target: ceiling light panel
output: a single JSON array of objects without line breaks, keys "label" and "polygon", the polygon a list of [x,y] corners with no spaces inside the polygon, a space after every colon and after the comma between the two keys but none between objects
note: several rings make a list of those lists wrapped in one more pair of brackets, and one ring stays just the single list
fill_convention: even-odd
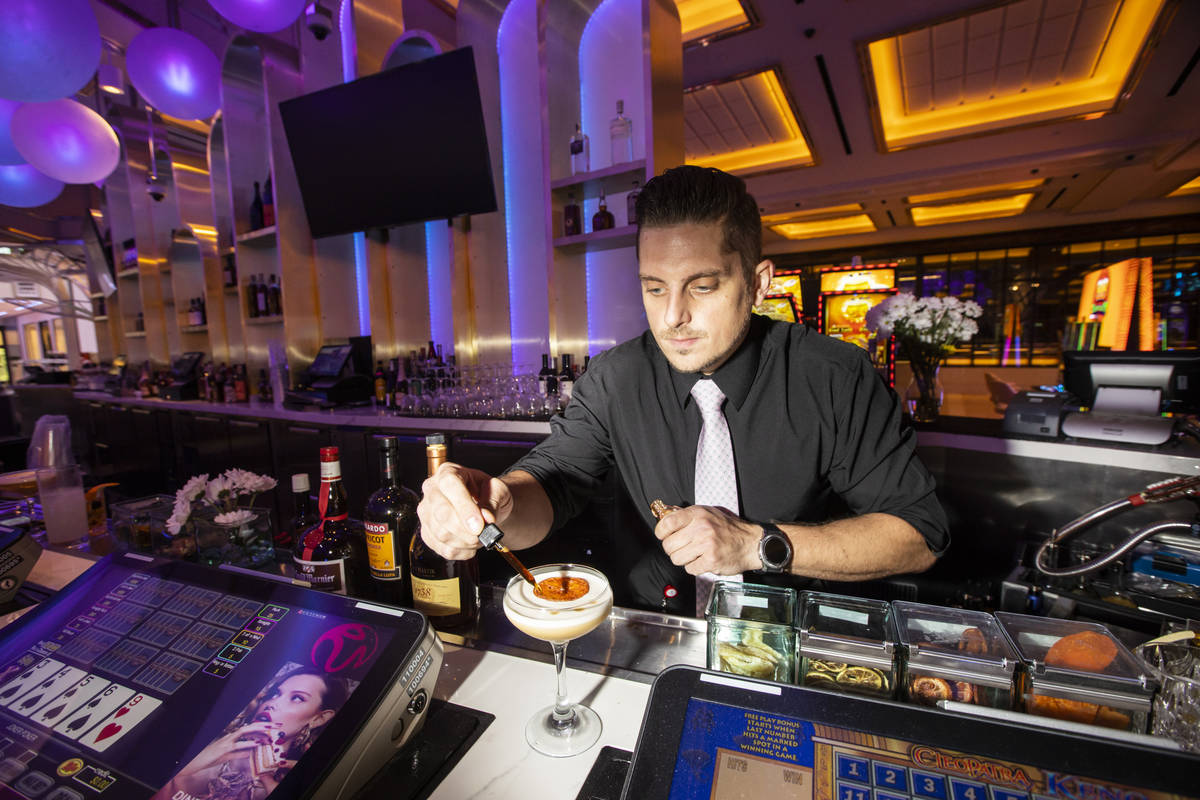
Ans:
[{"label": "ceiling light panel", "polygon": [[750,20],[744,8],[739,0],[676,0],[676,5],[680,18],[683,42],[686,43],[710,37],[750,25]]},{"label": "ceiling light panel", "polygon": [[872,232],[877,229],[867,213],[849,216],[810,222],[799,222],[779,224],[770,226],[772,230],[789,239],[806,239]]},{"label": "ceiling light panel", "polygon": [[862,203],[851,203],[840,205],[762,215],[761,220],[764,225],[771,225],[785,222],[826,217],[845,216],[850,212],[859,212],[863,210]]},{"label": "ceiling light panel", "polygon": [[1197,177],[1179,187],[1168,195],[1170,197],[1182,196],[1200,193],[1200,176]]},{"label": "ceiling light panel", "polygon": [[775,70],[771,70],[687,90],[684,95],[685,159],[689,164],[715,167],[735,174],[814,164],[811,150]]},{"label": "ceiling light panel", "polygon": [[918,226],[934,225],[1013,216],[1024,212],[1035,193],[1023,193],[1016,195],[968,202],[912,207],[910,211],[914,224]]},{"label": "ceiling light panel", "polygon": [[885,149],[893,150],[917,144],[1041,121],[1111,112],[1130,77],[1166,0],[1016,0],[1007,4],[939,22],[866,44],[871,81]]},{"label": "ceiling light panel", "polygon": [[1007,194],[1040,187],[1045,183],[1045,179],[1031,179],[1031,180],[981,186],[938,192],[911,195],[906,198],[907,202],[914,205],[918,204],[938,202],[946,200],[995,194]]}]

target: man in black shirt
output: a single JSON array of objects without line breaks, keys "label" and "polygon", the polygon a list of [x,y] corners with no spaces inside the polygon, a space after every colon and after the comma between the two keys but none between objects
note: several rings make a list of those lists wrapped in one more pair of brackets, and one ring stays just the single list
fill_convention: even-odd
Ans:
[{"label": "man in black shirt", "polygon": [[[419,511],[424,539],[446,558],[465,559],[475,551],[484,521],[497,521],[511,549],[532,546],[580,511],[613,466],[658,542],[649,538],[629,576],[637,605],[657,606],[665,586],[688,574],[734,575],[754,569],[838,581],[855,581],[927,569],[948,545],[947,520],[934,494],[934,481],[915,455],[913,431],[901,431],[899,403],[859,347],[820,335],[801,325],[776,322],[751,314],[770,286],[774,265],[761,257],[761,223],[755,202],[740,179],[712,169],[680,166],[648,181],[637,203],[639,274],[649,331],[592,359],[563,414],[551,420],[552,434],[499,479],[450,463],[425,482]],[[721,405],[736,466],[736,510],[695,504],[697,449],[703,422],[691,389],[700,381],[713,381],[725,399]],[[656,499],[681,508],[655,521],[649,504]]]}]

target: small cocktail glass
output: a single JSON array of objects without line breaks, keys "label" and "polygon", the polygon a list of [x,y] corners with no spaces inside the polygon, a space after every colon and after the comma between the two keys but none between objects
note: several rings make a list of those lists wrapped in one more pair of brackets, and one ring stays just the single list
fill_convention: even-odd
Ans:
[{"label": "small cocktail glass", "polygon": [[601,720],[593,710],[580,704],[568,702],[564,675],[566,646],[568,642],[592,631],[609,616],[613,603],[610,585],[604,574],[590,567],[573,564],[551,564],[530,569],[539,586],[546,582],[581,580],[587,583],[586,592],[573,599],[549,599],[536,593],[534,587],[520,576],[515,576],[506,587],[503,603],[505,614],[515,627],[530,636],[551,644],[556,672],[556,692],[554,704],[538,711],[526,725],[526,739],[532,748],[543,754],[556,757],[572,756],[585,751],[598,741],[602,728]]}]

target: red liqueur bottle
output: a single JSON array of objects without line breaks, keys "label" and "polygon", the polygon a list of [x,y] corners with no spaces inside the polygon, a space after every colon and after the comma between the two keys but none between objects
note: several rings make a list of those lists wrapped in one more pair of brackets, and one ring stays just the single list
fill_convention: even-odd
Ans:
[{"label": "red liqueur bottle", "polygon": [[321,481],[318,498],[317,522],[306,531],[301,541],[296,544],[293,559],[297,576],[311,583],[313,587],[334,593],[360,596],[367,589],[362,571],[366,562],[365,543],[357,528],[348,518],[348,501],[342,478],[338,447],[325,447],[320,450]]}]

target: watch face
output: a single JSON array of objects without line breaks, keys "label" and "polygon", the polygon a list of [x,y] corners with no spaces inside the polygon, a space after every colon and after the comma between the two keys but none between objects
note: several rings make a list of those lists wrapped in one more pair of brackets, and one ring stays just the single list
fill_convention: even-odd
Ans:
[{"label": "watch face", "polygon": [[790,556],[790,550],[787,540],[778,533],[770,533],[763,537],[760,551],[764,562],[768,567],[779,568],[787,564]]}]

